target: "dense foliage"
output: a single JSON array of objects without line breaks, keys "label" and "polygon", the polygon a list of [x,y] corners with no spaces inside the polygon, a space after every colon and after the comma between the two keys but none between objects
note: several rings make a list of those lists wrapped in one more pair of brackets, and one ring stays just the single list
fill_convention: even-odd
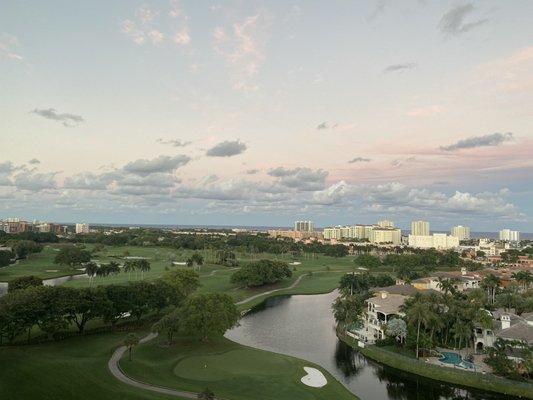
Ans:
[{"label": "dense foliage", "polygon": [[56,264],[67,265],[71,267],[80,266],[81,264],[89,262],[91,259],[91,252],[82,248],[78,246],[73,246],[69,245],[61,248],[55,257],[54,261]]},{"label": "dense foliage", "polygon": [[126,285],[111,285],[94,288],[87,288],[79,289],[59,286],[55,287],[47,286],[41,286],[11,291],[6,295],[0,298],[0,340],[6,338],[11,341],[25,331],[30,332],[35,326],[52,338],[55,338],[72,323],[76,325],[78,331],[82,333],[88,321],[99,318],[107,324],[114,325],[121,319],[129,315],[138,320],[150,312],[159,312],[169,305],[178,305],[182,299],[170,285],[163,281],[157,281],[153,283],[137,282]]},{"label": "dense foliage", "polygon": [[187,299],[179,309],[178,313],[181,325],[181,329],[183,333],[189,336],[196,336],[203,340],[207,340],[211,337],[216,336],[221,336],[229,329],[235,326],[238,322],[240,315],[232,299],[229,295],[216,293],[195,295]]},{"label": "dense foliage", "polygon": [[231,282],[237,284],[248,287],[255,287],[279,282],[288,277],[292,277],[292,273],[287,263],[279,261],[267,260],[260,260],[260,261],[247,264],[242,267],[231,276]]},{"label": "dense foliage", "polygon": [[31,276],[24,276],[16,278],[9,282],[8,290],[11,292],[18,290],[25,289],[30,287],[43,286],[43,280],[38,277],[29,275]]}]

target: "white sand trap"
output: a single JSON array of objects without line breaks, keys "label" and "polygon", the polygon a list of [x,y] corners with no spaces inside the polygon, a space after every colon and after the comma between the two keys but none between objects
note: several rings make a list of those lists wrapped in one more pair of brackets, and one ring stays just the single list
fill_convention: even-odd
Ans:
[{"label": "white sand trap", "polygon": [[185,262],[174,262],[171,264],[176,265],[187,265],[187,263]]},{"label": "white sand trap", "polygon": [[45,272],[52,273],[59,272],[59,270],[45,270]]},{"label": "white sand trap", "polygon": [[324,386],[327,384],[327,380],[325,376],[324,376],[322,372],[315,368],[309,367],[304,367],[304,369],[308,374],[301,378],[301,382],[307,386],[319,388]]},{"label": "white sand trap", "polygon": [[297,261],[289,263],[291,265],[301,265],[301,262],[295,262]]}]

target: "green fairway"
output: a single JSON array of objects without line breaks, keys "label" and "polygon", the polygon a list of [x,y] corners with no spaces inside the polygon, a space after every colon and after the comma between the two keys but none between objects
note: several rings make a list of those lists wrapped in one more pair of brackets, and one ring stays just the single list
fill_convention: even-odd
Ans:
[{"label": "green fairway", "polygon": [[[181,339],[170,347],[161,339],[157,338],[138,347],[134,353],[133,362],[124,357],[119,364],[128,376],[143,382],[166,387],[191,391],[200,391],[207,387],[214,391],[216,395],[233,400],[264,399],[288,400],[337,399],[356,399],[353,395],[324,370],[311,363],[291,357],[242,346],[223,338],[214,340],[207,343]],[[303,385],[299,380],[305,375],[304,366],[312,366],[321,370],[328,379],[328,384],[322,388],[313,388]]]},{"label": "green fairway", "polygon": [[43,279],[53,278],[67,275],[84,273],[82,271],[76,270],[69,267],[56,264],[53,262],[57,252],[57,247],[51,246],[45,246],[41,253],[30,254],[27,259],[20,260],[15,264],[10,265],[6,267],[0,268],[0,281],[9,281],[21,276],[35,275]]},{"label": "green fairway", "polygon": [[0,400],[53,400],[62,399],[85,400],[151,400],[177,398],[152,393],[148,391],[133,388],[116,380],[108,371],[107,363],[112,353],[125,337],[125,332],[94,335],[72,338],[58,342],[53,342],[40,345],[0,347]]}]

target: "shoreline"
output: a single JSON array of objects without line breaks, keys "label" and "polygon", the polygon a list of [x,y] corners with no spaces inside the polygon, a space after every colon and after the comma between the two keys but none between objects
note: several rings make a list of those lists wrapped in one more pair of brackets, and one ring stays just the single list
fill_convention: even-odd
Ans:
[{"label": "shoreline", "polygon": [[376,346],[371,346],[362,348],[358,347],[354,341],[349,339],[343,334],[337,332],[337,338],[367,358],[372,360],[378,363],[398,370],[430,379],[464,387],[494,392],[516,397],[523,398],[533,399],[533,385],[526,382],[515,381],[493,375],[478,373],[480,372],[460,371],[450,368],[426,363],[426,362],[406,357],[400,354],[394,353]]}]

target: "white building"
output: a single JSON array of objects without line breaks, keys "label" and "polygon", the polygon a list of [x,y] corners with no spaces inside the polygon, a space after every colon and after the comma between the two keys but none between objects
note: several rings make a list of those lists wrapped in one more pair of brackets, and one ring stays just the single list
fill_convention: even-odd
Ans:
[{"label": "white building", "polygon": [[85,234],[89,233],[89,225],[86,223],[76,223],[75,228],[76,235],[77,234]]},{"label": "white building", "polygon": [[460,240],[466,240],[470,239],[470,228],[465,226],[459,225],[454,227],[451,230],[451,235],[456,237]]},{"label": "white building", "polygon": [[432,235],[414,235],[410,234],[408,238],[408,246],[416,248],[433,248],[441,250],[451,249],[455,248],[459,246],[459,239],[454,236],[450,236],[443,233],[436,233]]},{"label": "white building", "polygon": [[499,239],[503,241],[516,241],[516,242],[520,241],[520,235],[519,231],[515,231],[508,229],[504,229],[499,232]]},{"label": "white building", "polygon": [[412,221],[411,224],[411,235],[420,236],[429,236],[430,234],[430,227],[429,222],[419,220],[421,221]]},{"label": "white building", "polygon": [[294,225],[294,229],[295,231],[306,232],[313,232],[314,230],[314,222],[310,221],[295,221]]},{"label": "white building", "polygon": [[383,221],[378,221],[378,223],[377,225],[381,228],[394,228],[394,222],[389,220],[381,220]]},{"label": "white building", "polygon": [[378,244],[381,243],[390,243],[396,245],[401,244],[401,229],[397,228],[382,228],[374,227],[371,231],[370,242]]},{"label": "white building", "polygon": [[372,343],[377,340],[385,338],[386,334],[386,326],[387,322],[394,318],[402,317],[405,314],[400,310],[408,296],[397,294],[392,294],[384,290],[379,292],[376,296],[370,298],[366,301],[367,307],[362,327],[357,330],[352,332],[359,340]]}]

